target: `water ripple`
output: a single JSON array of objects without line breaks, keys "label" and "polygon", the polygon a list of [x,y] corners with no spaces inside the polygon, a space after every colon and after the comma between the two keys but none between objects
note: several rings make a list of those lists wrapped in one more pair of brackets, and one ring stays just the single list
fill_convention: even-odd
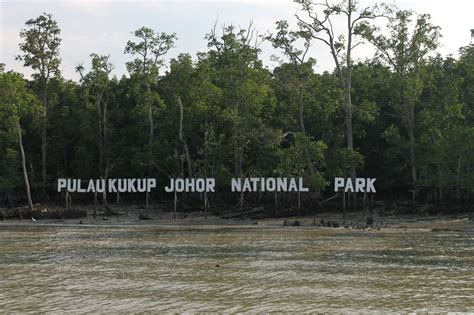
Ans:
[{"label": "water ripple", "polygon": [[421,232],[380,233],[376,234],[304,229],[169,229],[143,227],[111,228],[93,227],[85,228],[63,227],[9,227],[0,229],[0,310],[4,312],[39,313],[62,313],[154,311],[171,312],[271,312],[363,312],[384,311],[405,312],[418,311],[441,312],[451,311],[465,312],[474,310],[474,247],[471,233],[448,233],[444,235]]}]

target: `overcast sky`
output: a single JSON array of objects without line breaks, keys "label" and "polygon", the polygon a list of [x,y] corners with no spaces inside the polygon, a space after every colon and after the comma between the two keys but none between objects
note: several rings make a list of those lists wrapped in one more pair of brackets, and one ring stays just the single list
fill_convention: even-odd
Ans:
[{"label": "overcast sky", "polygon": [[[223,0],[146,0],[138,1],[72,0],[52,1],[0,0],[0,62],[5,63],[8,70],[12,69],[28,76],[32,73],[13,58],[19,53],[19,33],[27,19],[36,17],[43,12],[51,13],[61,27],[61,56],[62,60],[61,69],[64,78],[78,80],[78,75],[73,71],[76,65],[83,62],[87,65],[90,53],[109,54],[115,69],[113,73],[119,76],[126,73],[124,62],[130,60],[130,56],[124,55],[123,50],[127,40],[132,39],[132,31],[142,26],[148,26],[159,32],[176,33],[178,37],[176,45],[166,57],[167,60],[187,51],[194,56],[196,52],[206,50],[205,34],[209,32],[217,18],[218,25],[229,24],[240,26],[247,26],[251,20],[260,34],[274,29],[274,22],[281,19],[288,19],[294,26],[294,15],[297,11],[297,5],[291,0]],[[393,4],[402,9],[413,9],[420,13],[431,13],[433,23],[441,27],[443,36],[439,52],[444,56],[450,54],[457,56],[458,47],[467,45],[470,40],[470,29],[474,28],[474,0],[388,0],[387,2]],[[311,50],[311,56],[317,59],[316,71],[332,70],[333,66],[332,60],[326,48],[316,43]],[[270,61],[270,55],[277,53],[267,42],[261,45],[262,51],[261,57],[267,66],[274,67],[277,63]],[[357,58],[371,57],[373,49],[368,45],[357,47]],[[361,0],[361,6],[372,5],[373,1]]]}]

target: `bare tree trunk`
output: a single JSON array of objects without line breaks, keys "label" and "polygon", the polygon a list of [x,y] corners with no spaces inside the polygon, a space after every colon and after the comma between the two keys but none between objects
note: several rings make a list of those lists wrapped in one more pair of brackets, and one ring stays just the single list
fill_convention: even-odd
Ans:
[{"label": "bare tree trunk", "polygon": [[[352,103],[351,99],[350,84],[349,87],[346,87],[346,97],[345,120],[346,130],[347,144],[347,148],[352,152],[354,149],[353,139],[352,116]],[[353,159],[351,162],[350,176],[353,183],[353,185],[355,180],[356,174],[355,162]]]},{"label": "bare tree trunk", "polygon": [[[347,4],[347,41],[346,62],[345,77],[346,103],[346,119],[347,147],[351,153],[354,149],[353,139],[352,116],[352,99],[351,95],[352,83],[352,61],[351,56],[353,45],[352,47],[353,24],[352,18],[353,2],[352,0],[349,0]],[[351,179],[354,185],[356,174],[355,160],[351,160]]]},{"label": "bare tree trunk", "polygon": [[183,105],[179,95],[178,97],[177,95],[177,102],[179,107],[180,115],[179,134],[179,138],[182,143],[184,152],[185,153],[188,169],[188,175],[191,179],[193,176],[193,171],[192,164],[186,139],[184,138],[183,131],[183,121],[184,117],[183,110]]},{"label": "bare tree trunk", "polygon": [[[299,94],[299,114],[300,128],[302,133],[306,135],[306,131],[304,121],[304,99],[303,90],[301,86],[302,83],[300,81]],[[311,176],[314,176],[316,172],[316,169],[311,159],[310,153],[309,152],[307,148],[305,146],[305,155],[308,162],[308,166],[310,173]],[[317,191],[316,195],[318,195],[320,191]]]},{"label": "bare tree trunk", "polygon": [[300,81],[299,86],[299,118],[301,131],[302,133],[306,133],[304,121],[304,99],[303,90],[301,86],[302,83]]},{"label": "bare tree trunk", "polygon": [[[30,191],[30,187],[29,182],[26,166],[26,162],[24,150],[22,140],[22,135],[20,123],[18,118],[17,123],[17,127],[19,140],[19,144],[22,161],[22,166],[25,185],[25,189],[27,197],[28,205],[30,211],[34,210],[33,209],[33,204]],[[20,218],[21,216],[21,209],[20,211]]]},{"label": "bare tree trunk", "polygon": [[[98,117],[99,127],[99,160],[100,178],[106,181],[108,177],[109,169],[108,161],[106,161],[105,155],[106,149],[105,144],[106,144],[107,112],[106,105],[102,100],[103,98],[103,91],[96,93],[96,108]],[[107,201],[107,194],[105,188],[102,194],[102,198],[104,206],[107,210],[111,211]],[[103,106],[102,108],[102,103],[104,103]]]}]

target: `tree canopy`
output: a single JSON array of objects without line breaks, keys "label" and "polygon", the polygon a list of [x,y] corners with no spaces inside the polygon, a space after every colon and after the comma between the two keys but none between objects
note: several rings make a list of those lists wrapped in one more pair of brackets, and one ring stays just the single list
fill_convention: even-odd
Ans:
[{"label": "tree canopy", "polygon": [[[256,201],[252,195],[226,196],[227,183],[231,177],[266,177],[289,176],[303,177],[313,196],[302,201],[306,207],[313,207],[333,193],[331,184],[335,176],[377,177],[380,192],[388,197],[413,198],[420,201],[471,200],[474,190],[474,52],[472,43],[460,48],[460,58],[438,56],[437,51],[441,30],[424,14],[417,15],[411,11],[384,10],[383,14],[389,15],[388,24],[380,29],[370,23],[382,14],[382,7],[360,8],[352,1],[344,1],[340,6],[327,3],[321,14],[310,1],[299,1],[304,16],[297,16],[298,24],[293,26],[286,21],[276,21],[274,33],[260,36],[252,24],[244,28],[228,25],[217,30],[215,25],[205,37],[208,47],[194,58],[184,53],[168,61],[165,56],[177,43],[177,36],[142,27],[133,32],[134,38],[124,44],[124,52],[133,58],[127,63],[128,75],[112,78],[109,55],[91,54],[88,68],[79,63],[80,82],[65,80],[60,73],[60,27],[51,15],[46,13],[27,21],[21,35],[19,60],[35,71],[31,81],[0,66],[0,195],[24,197],[21,162],[18,146],[18,121],[24,145],[25,163],[34,196],[58,197],[54,187],[56,176],[90,178],[151,176],[163,181],[173,177],[214,177],[225,201],[242,205]],[[334,72],[315,73],[319,53],[308,49],[314,40],[326,43],[334,58]],[[260,42],[268,40],[284,57],[274,69],[266,68],[261,58]],[[358,44],[373,45],[378,53],[363,60],[352,60],[351,51]],[[332,28],[333,16],[347,16],[349,31],[337,37]],[[272,200],[273,196],[258,196],[264,200]]]}]

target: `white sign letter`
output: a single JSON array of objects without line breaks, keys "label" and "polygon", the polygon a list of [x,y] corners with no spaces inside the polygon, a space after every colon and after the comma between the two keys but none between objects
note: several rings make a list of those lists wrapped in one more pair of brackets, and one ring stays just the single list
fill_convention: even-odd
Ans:
[{"label": "white sign letter", "polygon": [[156,188],[157,182],[155,178],[147,178],[147,191],[150,192],[152,188]]},{"label": "white sign letter", "polygon": [[374,178],[368,178],[367,181],[366,186],[366,190],[367,192],[371,192],[375,193],[376,191],[374,185],[374,183],[376,179]]},{"label": "white sign letter", "polygon": [[334,191],[337,192],[339,191],[339,188],[343,188],[344,186],[344,178],[340,177],[336,177],[334,183]]},{"label": "white sign letter", "polygon": [[58,182],[57,186],[58,192],[62,192],[60,191],[64,188],[66,188],[66,179],[61,178],[57,180],[59,181]]}]

